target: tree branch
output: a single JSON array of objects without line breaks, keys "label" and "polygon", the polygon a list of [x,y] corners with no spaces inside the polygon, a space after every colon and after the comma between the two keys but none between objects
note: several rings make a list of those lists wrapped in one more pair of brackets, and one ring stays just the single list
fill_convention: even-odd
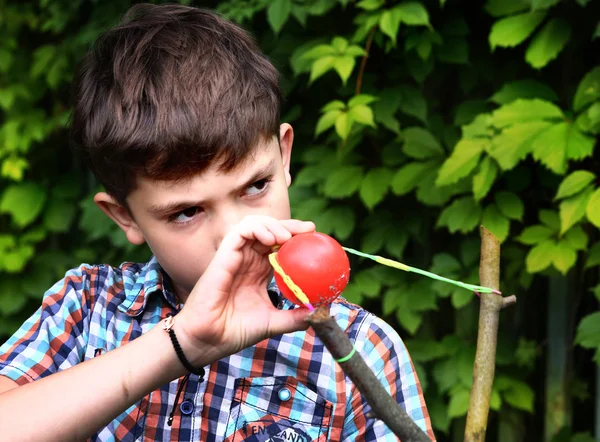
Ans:
[{"label": "tree branch", "polygon": [[[431,442],[430,438],[425,434],[383,387],[372,371],[356,351],[347,361],[339,363],[346,374],[354,383],[371,407],[376,417],[381,420],[404,442]],[[329,308],[321,306],[308,316],[307,320],[321,340],[336,360],[346,357],[352,352],[353,346],[346,334],[329,314]]]},{"label": "tree branch", "polygon": [[[501,309],[516,302],[516,297],[513,295],[506,298],[493,293],[482,293],[481,297],[477,347],[473,372],[473,380],[465,431],[465,442],[481,442],[485,440],[491,395],[494,377],[499,315]],[[481,227],[480,284],[484,286],[499,290],[500,260],[500,244],[497,238],[485,228]]]},{"label": "tree branch", "polygon": [[355,92],[355,95],[359,95],[361,91],[363,77],[366,65],[367,59],[369,55],[370,49],[377,27],[378,26],[373,26],[369,34],[365,47],[365,53],[362,58],[361,63],[358,74]]}]

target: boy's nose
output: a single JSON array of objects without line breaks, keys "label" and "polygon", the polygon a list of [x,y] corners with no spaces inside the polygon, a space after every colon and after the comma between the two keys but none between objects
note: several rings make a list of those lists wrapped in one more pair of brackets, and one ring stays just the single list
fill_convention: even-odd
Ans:
[{"label": "boy's nose", "polygon": [[225,235],[248,214],[243,209],[233,206],[222,210],[219,212],[213,221],[213,228],[215,245],[215,249],[219,247]]}]

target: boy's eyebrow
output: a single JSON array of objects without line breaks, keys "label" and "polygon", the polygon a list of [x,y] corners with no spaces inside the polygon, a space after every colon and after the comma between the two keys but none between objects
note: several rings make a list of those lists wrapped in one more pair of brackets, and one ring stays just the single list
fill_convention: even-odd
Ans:
[{"label": "boy's eyebrow", "polygon": [[[151,213],[155,215],[160,215],[168,213],[172,213],[181,211],[191,207],[203,206],[207,203],[202,200],[188,200],[184,201],[176,201],[164,204],[158,204],[150,206],[148,210]],[[250,178],[243,184],[239,186],[230,193],[234,194],[242,191],[253,183],[273,174],[275,170],[275,160],[271,160],[270,162],[254,172]]]}]

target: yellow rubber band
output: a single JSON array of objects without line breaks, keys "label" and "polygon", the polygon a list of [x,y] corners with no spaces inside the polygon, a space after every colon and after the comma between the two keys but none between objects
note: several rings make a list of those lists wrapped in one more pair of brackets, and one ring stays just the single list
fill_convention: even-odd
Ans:
[{"label": "yellow rubber band", "polygon": [[341,363],[345,362],[351,359],[352,357],[356,352],[356,347],[355,349],[354,345],[350,353],[346,356],[342,358],[338,359],[336,359],[336,362]]},{"label": "yellow rubber band", "polygon": [[311,304],[307,296],[303,292],[283,270],[279,264],[276,258],[277,253],[275,252],[268,256],[270,262],[275,271],[279,274],[285,283],[288,287],[299,300],[312,311],[314,308]]}]

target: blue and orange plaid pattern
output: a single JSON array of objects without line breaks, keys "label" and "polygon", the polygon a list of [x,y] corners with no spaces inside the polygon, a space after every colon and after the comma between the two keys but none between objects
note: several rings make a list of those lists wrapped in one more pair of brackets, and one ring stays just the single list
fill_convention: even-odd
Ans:
[{"label": "blue and orange plaid pattern", "polygon": [[[151,393],[115,418],[110,424],[92,437],[91,441],[274,441],[394,441],[398,440],[383,423],[369,415],[370,408],[311,329],[268,339],[205,367],[205,382],[199,382],[197,376],[190,375],[177,405],[175,400],[180,378]],[[65,369],[129,342],[155,326],[169,313],[177,313],[179,306],[157,261],[153,258],[146,264],[125,263],[119,267],[83,265],[69,272],[45,294],[42,305],[0,349],[0,375],[7,376],[21,385]],[[332,314],[385,387],[424,431],[434,438],[420,385],[407,350],[396,332],[383,321],[358,306],[339,298],[331,307]],[[280,309],[296,308],[281,296],[273,283],[269,289],[277,294]],[[174,416],[171,427],[166,423],[170,414]]]}]

